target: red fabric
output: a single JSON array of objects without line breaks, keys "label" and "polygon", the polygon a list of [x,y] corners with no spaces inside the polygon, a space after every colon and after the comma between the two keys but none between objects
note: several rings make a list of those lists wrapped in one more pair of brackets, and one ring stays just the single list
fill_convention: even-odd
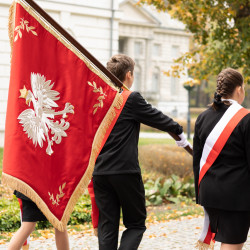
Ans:
[{"label": "red fabric", "polygon": [[[93,228],[97,228],[98,227],[99,211],[99,210],[96,203],[95,198],[93,183],[93,179],[91,179],[91,181],[88,187],[88,190],[90,195],[92,207],[92,211],[91,213]],[[106,141],[114,126],[127,100],[127,99],[131,93],[131,91],[124,90],[122,93],[123,99],[123,101],[122,108],[118,110],[116,108],[116,114],[117,112],[116,118],[113,120],[111,125],[110,125],[105,137],[102,143],[102,147],[101,148],[103,147]]]},{"label": "red fabric", "polygon": [[207,160],[205,164],[202,168],[199,175],[199,186],[200,184],[200,183],[205,174],[212,165],[220,153],[222,149],[227,141],[232,132],[242,118],[250,112],[247,109],[243,108],[236,113],[226,126],[225,128],[220,135],[209,154],[207,158]]},{"label": "red fabric", "polygon": [[[60,221],[71,196],[85,172],[89,163],[93,140],[100,125],[111,106],[116,95],[117,91],[112,88],[90,69],[86,65],[80,58],[66,47],[55,37],[48,31],[19,4],[16,4],[15,27],[19,27],[21,18],[29,22],[28,27],[34,27],[33,31],[37,32],[37,36],[32,33],[21,29],[22,37],[17,39],[13,44],[11,71],[8,102],[7,110],[3,166],[3,173],[13,176],[25,183],[37,193],[40,198],[44,201],[52,214]],[[35,109],[31,101],[30,108],[26,103],[25,99],[19,98],[20,94],[20,89],[24,89],[24,84],[28,90],[32,90],[31,81],[31,73],[39,74],[43,75],[46,79],[54,83],[52,90],[58,91],[60,99],[55,101],[59,106],[53,109],[60,112],[68,101],[74,106],[74,114],[67,114],[68,118],[64,118],[70,125],[66,132],[67,136],[62,138],[61,143],[57,144],[54,142],[52,146],[54,152],[51,156],[45,152],[48,145],[48,141],[43,141],[43,147],[34,144],[28,136],[18,118],[23,111],[29,109]],[[98,88],[102,87],[105,97],[103,100],[103,107],[98,108],[97,112],[93,114],[94,109],[93,106],[99,102],[98,98],[100,93],[94,92],[88,82],[95,82]],[[59,188],[62,188],[64,183],[66,183],[63,189],[64,196],[60,200],[60,205],[53,204],[48,193],[53,194],[54,198],[59,194]],[[58,115],[53,120],[59,122],[63,115]],[[14,37],[19,33],[15,30]],[[52,137],[51,130],[48,135]]]},{"label": "red fabric", "polygon": [[211,240],[214,241],[215,233],[212,233],[211,230],[211,226],[209,225],[208,231],[206,236],[204,240],[204,243],[210,245]]},{"label": "red fabric", "polygon": [[88,190],[90,195],[92,207],[92,211],[91,213],[93,228],[97,228],[98,226],[99,210],[96,203],[95,198],[94,190],[93,185],[93,179],[92,179],[88,187]]},{"label": "red fabric", "polygon": [[19,198],[17,198],[18,200],[21,212],[21,219],[22,217],[23,211],[23,207],[22,200]]}]

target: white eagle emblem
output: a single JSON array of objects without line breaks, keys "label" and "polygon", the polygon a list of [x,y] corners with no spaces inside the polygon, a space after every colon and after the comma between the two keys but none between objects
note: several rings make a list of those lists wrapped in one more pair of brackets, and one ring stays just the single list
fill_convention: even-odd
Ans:
[{"label": "white eagle emblem", "polygon": [[[18,116],[19,122],[23,127],[23,131],[25,131],[29,139],[32,139],[34,145],[36,146],[37,142],[42,149],[43,143],[47,139],[48,144],[46,152],[49,156],[53,153],[52,146],[54,142],[58,144],[61,142],[62,138],[67,136],[66,130],[70,127],[70,123],[65,120],[67,113],[74,113],[74,106],[69,103],[66,103],[64,109],[56,112],[53,108],[59,107],[55,101],[60,99],[59,95],[60,93],[52,89],[54,84],[55,83],[51,84],[51,80],[46,80],[45,76],[39,74],[31,73],[31,84],[32,90],[27,90],[25,86],[20,91],[21,94],[20,98],[26,99],[26,104],[30,106],[31,101],[34,109],[30,108],[26,109]],[[57,115],[62,115],[61,121],[54,121],[54,117]]]}]

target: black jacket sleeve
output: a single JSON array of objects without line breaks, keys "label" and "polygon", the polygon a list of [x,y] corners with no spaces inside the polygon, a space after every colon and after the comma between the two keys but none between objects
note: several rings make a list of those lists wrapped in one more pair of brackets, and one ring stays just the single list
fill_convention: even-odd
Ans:
[{"label": "black jacket sleeve", "polygon": [[171,132],[178,135],[182,133],[183,131],[182,127],[176,122],[172,119],[157,109],[152,107],[152,105],[146,102],[144,98],[138,92],[134,92],[130,95],[132,95],[133,114],[132,114],[134,119],[139,122],[166,132]]}]

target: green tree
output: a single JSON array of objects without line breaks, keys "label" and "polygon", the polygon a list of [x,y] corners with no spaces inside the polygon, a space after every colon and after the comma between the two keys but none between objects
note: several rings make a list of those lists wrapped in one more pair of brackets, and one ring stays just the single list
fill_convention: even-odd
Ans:
[{"label": "green tree", "polygon": [[187,30],[193,34],[193,45],[189,52],[183,55],[175,61],[181,63],[189,69],[189,73],[193,78],[201,80],[207,80],[213,75],[217,75],[223,68],[230,67],[240,70],[243,74],[246,82],[250,83],[250,71],[249,67],[250,63],[250,4],[249,0],[162,0],[140,0],[137,4],[147,4],[155,6],[158,10],[167,12],[174,18],[178,19],[186,25]]}]

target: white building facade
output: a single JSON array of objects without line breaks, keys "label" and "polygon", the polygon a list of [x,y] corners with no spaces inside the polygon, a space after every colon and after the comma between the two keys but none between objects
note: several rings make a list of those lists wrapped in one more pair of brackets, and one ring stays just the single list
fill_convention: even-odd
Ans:
[{"label": "white building facade", "polygon": [[130,55],[136,61],[135,76],[135,80],[133,89],[142,93],[145,98],[164,112],[172,116],[177,116],[182,117],[186,116],[188,98],[187,93],[182,84],[187,80],[188,76],[183,74],[180,78],[169,77],[162,73],[170,70],[174,59],[176,59],[189,50],[190,33],[187,33],[183,24],[173,19],[166,13],[160,13],[149,7],[140,7],[135,5],[136,1],[127,0],[120,3],[119,9],[122,11],[122,16],[119,22],[119,52]]},{"label": "white building facade", "polygon": [[[174,115],[185,115],[187,110],[187,95],[186,90],[182,87],[182,83],[185,79],[181,79],[166,77],[162,72],[168,70],[173,63],[172,59],[187,51],[189,47],[189,34],[186,33],[182,24],[173,20],[166,14],[161,14],[148,8],[142,8],[135,6],[133,1],[124,1],[119,4],[119,0],[100,0],[96,1],[86,0],[37,0],[36,2],[47,12],[77,40],[96,58],[105,65],[110,56],[119,52],[125,53],[133,58],[136,62],[134,90],[140,91],[146,98],[165,112]],[[0,147],[3,147],[4,141],[5,120],[7,103],[10,71],[10,50],[8,34],[8,16],[10,4],[10,0],[0,0],[0,112]]]}]

